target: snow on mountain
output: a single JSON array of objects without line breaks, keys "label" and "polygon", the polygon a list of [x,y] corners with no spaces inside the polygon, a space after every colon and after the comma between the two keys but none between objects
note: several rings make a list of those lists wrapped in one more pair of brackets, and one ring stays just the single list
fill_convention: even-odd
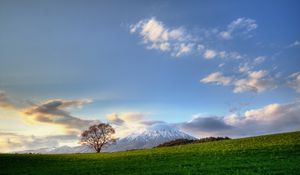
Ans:
[{"label": "snow on mountain", "polygon": [[157,124],[150,127],[145,131],[139,134],[134,133],[122,139],[118,140],[116,144],[109,147],[104,150],[109,152],[118,151],[123,151],[127,150],[136,149],[151,148],[159,145],[160,144],[170,141],[178,139],[197,139],[193,137],[183,132],[182,132],[175,128],[165,124]]},{"label": "snow on mountain", "polygon": [[[131,134],[124,138],[120,139],[114,144],[109,146],[110,147],[103,148],[103,152],[110,152],[123,151],[135,149],[151,148],[163,143],[174,140],[179,139],[197,139],[185,133],[180,131],[177,129],[166,124],[157,124],[147,128],[143,133],[135,133]],[[36,150],[30,150],[18,152],[19,153],[33,153],[50,154],[81,153],[85,153],[94,152],[90,147],[86,146],[75,146],[77,147],[61,146],[63,147],[51,148],[44,148]]]}]

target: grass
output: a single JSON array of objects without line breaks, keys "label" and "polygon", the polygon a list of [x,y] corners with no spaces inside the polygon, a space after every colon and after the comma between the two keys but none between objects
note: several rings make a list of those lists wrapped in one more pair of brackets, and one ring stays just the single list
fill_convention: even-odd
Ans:
[{"label": "grass", "polygon": [[0,174],[44,174],[42,175],[67,174],[73,175],[82,174],[102,174],[106,175],[119,174],[215,174],[228,174],[232,175],[239,174],[285,174],[289,175],[294,174],[300,174],[300,132],[287,133],[247,138],[186,145],[122,152],[115,153],[85,154],[44,155],[16,154],[4,154],[0,155]]}]

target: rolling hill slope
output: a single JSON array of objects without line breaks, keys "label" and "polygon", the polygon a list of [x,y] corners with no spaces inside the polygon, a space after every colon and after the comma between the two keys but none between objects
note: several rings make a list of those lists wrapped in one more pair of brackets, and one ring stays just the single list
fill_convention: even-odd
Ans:
[{"label": "rolling hill slope", "polygon": [[112,153],[90,154],[75,154],[53,155],[4,154],[0,155],[0,174],[95,174],[290,174],[299,174],[300,170],[300,132],[293,132],[291,133],[286,133],[255,137],[196,144],[159,148]]}]

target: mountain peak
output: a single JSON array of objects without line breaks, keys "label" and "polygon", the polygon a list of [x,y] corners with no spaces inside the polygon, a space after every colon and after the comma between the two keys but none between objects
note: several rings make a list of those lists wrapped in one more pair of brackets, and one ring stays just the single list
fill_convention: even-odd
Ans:
[{"label": "mountain peak", "polygon": [[151,148],[159,145],[160,144],[170,141],[178,139],[197,139],[193,137],[181,131],[180,131],[175,127],[165,124],[155,124],[147,128],[144,132],[140,133],[135,133],[131,134],[128,136],[117,141],[116,145],[112,145],[105,150],[110,152],[115,151],[123,151],[127,150],[136,149]]}]

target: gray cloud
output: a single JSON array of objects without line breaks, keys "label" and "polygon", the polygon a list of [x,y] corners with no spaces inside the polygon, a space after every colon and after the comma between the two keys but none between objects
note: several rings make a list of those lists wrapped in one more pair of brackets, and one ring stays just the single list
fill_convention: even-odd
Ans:
[{"label": "gray cloud", "polygon": [[262,108],[250,110],[245,111],[243,115],[232,114],[227,116],[221,117],[210,116],[206,117],[200,116],[195,117],[192,121],[180,123],[176,124],[179,128],[194,135],[199,137],[212,136],[223,136],[238,137],[249,136],[272,133],[293,131],[300,130],[300,101],[290,103],[286,104],[271,104],[266,106]]},{"label": "gray cloud", "polygon": [[27,101],[27,103],[31,106],[23,108],[19,106],[10,99],[5,92],[0,91],[0,108],[11,109],[20,112],[26,116],[31,117],[35,121],[46,123],[58,124],[63,125],[70,129],[79,129],[81,130],[87,128],[89,125],[100,122],[96,120],[87,120],[81,119],[71,115],[68,109],[71,108],[80,108],[84,105],[93,101],[87,99],[79,100],[66,100],[58,99],[50,100],[37,104]]},{"label": "gray cloud", "polygon": [[86,128],[91,125],[100,122],[96,120],[85,120],[72,116],[67,110],[68,108],[75,107],[80,107],[85,104],[91,102],[88,100],[65,100],[57,99],[55,100],[50,100],[42,103],[38,105],[35,105],[24,110],[23,111],[24,114],[28,116],[32,116],[35,121],[47,123],[60,124],[65,126],[68,128],[73,129],[77,129],[81,130]]},{"label": "gray cloud", "polygon": [[113,124],[114,125],[120,126],[124,124],[125,122],[125,120],[121,119],[117,113],[113,113],[108,115],[106,116],[108,117],[106,117],[109,123]]},{"label": "gray cloud", "polygon": [[15,104],[12,103],[7,96],[7,94],[5,92],[1,91],[0,92],[0,108],[9,108],[13,109],[16,108]]},{"label": "gray cloud", "polygon": [[195,117],[192,121],[186,122],[180,124],[179,127],[183,129],[183,130],[187,130],[192,132],[195,131],[205,131],[203,132],[219,131],[227,130],[232,128],[232,126],[228,125],[225,123],[223,118],[214,116],[210,117],[204,117],[198,116],[200,117]]}]

